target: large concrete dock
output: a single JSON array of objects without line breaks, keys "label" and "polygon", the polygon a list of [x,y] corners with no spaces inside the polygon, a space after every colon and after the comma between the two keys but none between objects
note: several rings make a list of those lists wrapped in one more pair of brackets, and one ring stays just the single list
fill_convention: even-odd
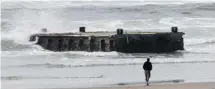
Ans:
[{"label": "large concrete dock", "polygon": [[[106,52],[113,51],[129,53],[153,53],[168,52],[172,52],[178,50],[183,50],[184,48],[183,37],[184,33],[182,32],[178,32],[178,28],[176,27],[172,27],[170,32],[123,32],[123,29],[117,29],[116,32],[85,32],[85,27],[79,27],[79,32],[73,33],[48,33],[34,34],[30,37],[30,41],[37,41],[36,45],[37,44],[40,45],[45,49],[53,51],[90,51],[88,52],[97,51],[102,51]],[[38,38],[37,40],[35,39]]]}]

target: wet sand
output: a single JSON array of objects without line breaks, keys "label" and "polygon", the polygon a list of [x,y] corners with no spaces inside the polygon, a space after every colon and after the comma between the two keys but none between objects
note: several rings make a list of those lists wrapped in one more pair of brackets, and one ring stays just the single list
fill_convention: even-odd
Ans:
[{"label": "wet sand", "polygon": [[[207,82],[205,83],[188,83],[172,84],[168,84],[152,85],[154,84],[147,86],[142,84],[132,85],[123,85],[119,86],[105,87],[100,87],[84,88],[85,89],[215,89],[215,82]],[[81,89],[80,87],[79,89]]]}]

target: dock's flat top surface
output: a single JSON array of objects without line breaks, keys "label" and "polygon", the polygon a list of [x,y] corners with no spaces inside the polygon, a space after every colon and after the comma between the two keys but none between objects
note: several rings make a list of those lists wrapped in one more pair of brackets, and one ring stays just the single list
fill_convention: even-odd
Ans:
[{"label": "dock's flat top surface", "polygon": [[[74,33],[76,32],[72,33],[73,32],[69,33],[45,33],[37,34],[35,35],[42,36],[109,36],[117,34],[116,32],[107,32],[109,31],[105,32],[101,32],[97,31],[99,32],[78,32]],[[170,33],[168,32],[124,32],[124,34],[150,34],[165,33]]]}]

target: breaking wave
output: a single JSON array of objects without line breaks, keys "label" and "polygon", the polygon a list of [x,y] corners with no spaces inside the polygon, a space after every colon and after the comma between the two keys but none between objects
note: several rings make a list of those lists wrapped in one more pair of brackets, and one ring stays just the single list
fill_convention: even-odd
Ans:
[{"label": "breaking wave", "polygon": [[1,80],[16,80],[31,79],[89,79],[102,78],[105,76],[101,75],[99,76],[88,76],[84,77],[86,76],[81,77],[77,76],[78,77],[74,77],[70,76],[66,77],[50,76],[41,77],[37,76],[34,77],[30,76],[32,77],[20,76],[3,76],[2,75]]},{"label": "breaking wave", "polygon": [[215,38],[192,38],[188,39],[185,39],[185,46],[193,46],[206,45],[211,45],[215,44]]},{"label": "breaking wave", "polygon": [[171,26],[177,26],[181,28],[196,27],[215,27],[215,18],[187,18],[189,17],[177,18],[178,17],[174,18],[170,17],[168,18],[164,18],[159,21],[161,24],[165,24]]},{"label": "breaking wave", "polygon": [[[89,64],[83,65],[81,64],[77,65],[61,64],[53,64],[49,63],[41,64],[32,64],[20,65],[16,65],[4,67],[7,68],[15,67],[18,68],[16,67],[27,68],[39,68],[37,67],[42,68],[66,68],[81,67],[92,67],[107,66],[123,66],[138,65],[143,65],[142,61],[141,63],[120,63],[116,64],[112,63],[106,64],[108,63],[104,64]],[[166,62],[151,62],[154,64],[177,64],[181,63],[179,64],[184,63],[215,63],[215,61],[211,60],[203,60],[199,61],[174,61],[170,62],[172,61]]]}]

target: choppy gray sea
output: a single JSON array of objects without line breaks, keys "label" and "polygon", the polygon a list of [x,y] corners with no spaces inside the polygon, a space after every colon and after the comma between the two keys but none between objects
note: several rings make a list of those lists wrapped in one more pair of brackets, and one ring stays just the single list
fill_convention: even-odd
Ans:
[{"label": "choppy gray sea", "polygon": [[[150,57],[153,64],[153,68],[151,80],[152,84],[168,82],[170,83],[175,80],[183,82],[210,82],[215,81],[215,28],[215,3],[211,2],[203,2],[199,3],[193,2],[155,2],[133,1],[51,1],[26,1],[8,2],[2,2],[1,11],[1,73],[2,89],[24,89],[57,88],[68,88],[87,87],[108,86],[121,84],[144,83],[144,73],[142,69],[142,65],[146,59],[146,57]],[[44,49],[33,43],[28,41],[30,34],[39,33],[41,28],[47,28],[49,32],[56,32],[60,33],[65,32],[77,32],[79,26],[85,26],[87,31],[114,31],[118,28],[123,28],[128,31],[166,32],[169,32],[171,26],[178,26],[180,31],[185,33],[184,38],[185,50],[172,53],[162,53],[158,54],[150,53],[139,53],[133,54],[129,53],[107,52],[83,52],[79,51],[61,52],[52,52]]]}]

